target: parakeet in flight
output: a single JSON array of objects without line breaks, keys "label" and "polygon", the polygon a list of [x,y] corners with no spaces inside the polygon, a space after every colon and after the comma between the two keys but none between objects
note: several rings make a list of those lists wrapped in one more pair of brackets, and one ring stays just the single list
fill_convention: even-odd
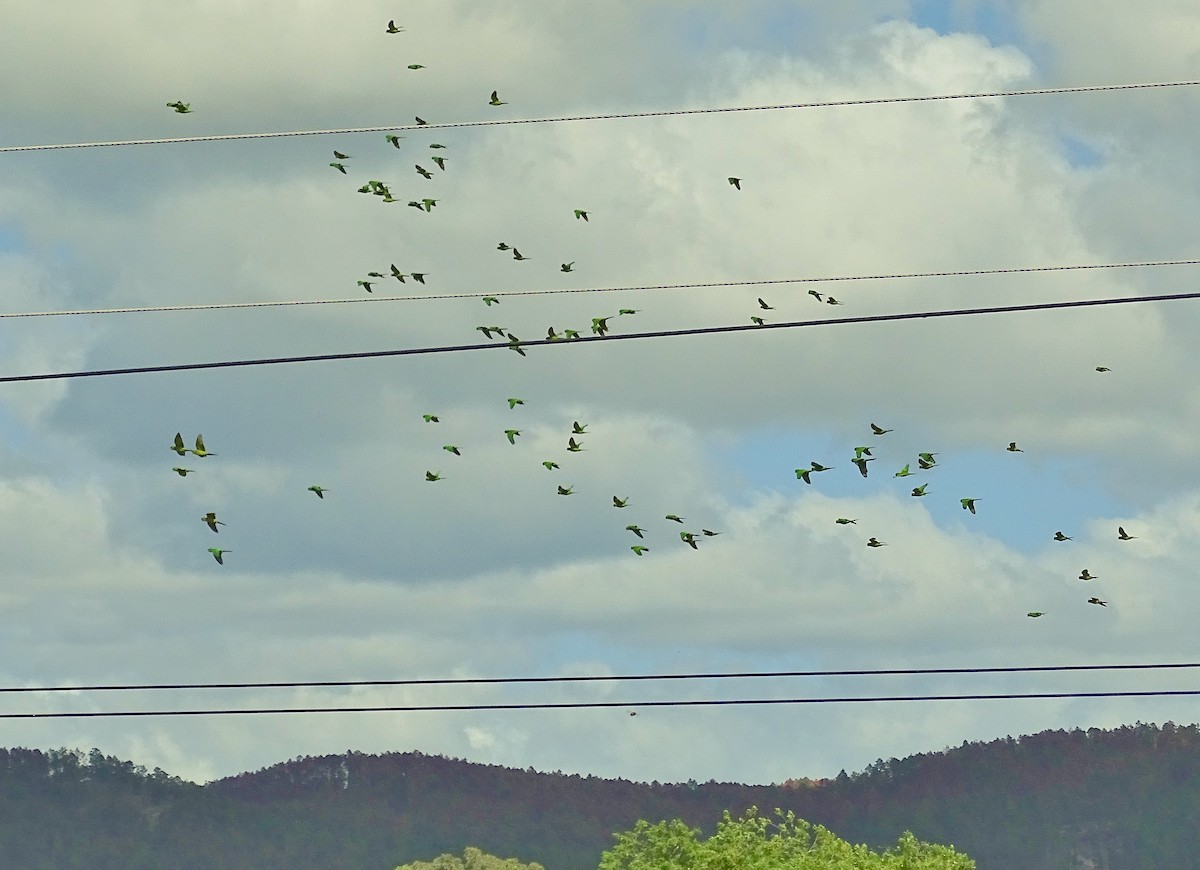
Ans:
[{"label": "parakeet in flight", "polygon": [[455,455],[461,456],[460,449],[456,445],[449,444],[445,445],[444,444],[442,449]]},{"label": "parakeet in flight", "polygon": [[872,422],[870,425],[873,434],[878,436],[885,434],[889,432],[894,431],[893,429],[885,429],[879,426]]},{"label": "parakeet in flight", "polygon": [[758,304],[762,310],[774,310],[774,308],[766,303],[763,298],[759,297],[757,300]]},{"label": "parakeet in flight", "polygon": [[1131,540],[1136,538],[1137,536],[1128,535],[1122,527],[1118,527],[1118,536],[1119,540],[1126,541]]},{"label": "parakeet in flight", "polygon": [[1108,372],[1112,370],[1108,367],[1102,366],[1097,366],[1094,371],[1101,372]]},{"label": "parakeet in flight", "polygon": [[975,498],[960,498],[962,509],[967,510],[972,514],[976,514],[975,506],[975,502],[979,499]]},{"label": "parakeet in flight", "polygon": [[795,471],[796,478],[801,480],[807,484],[811,484],[811,479],[810,475],[812,470],[811,468],[796,468]]},{"label": "parakeet in flight", "polygon": [[557,494],[565,496],[571,495],[574,492],[573,487],[564,487],[560,485],[557,488]]},{"label": "parakeet in flight", "polygon": [[307,490],[315,493],[319,498],[324,499],[324,493],[328,491],[327,489],[321,486],[317,485],[314,485],[307,487]]},{"label": "parakeet in flight", "polygon": [[1079,580],[1088,581],[1096,579],[1098,575],[1094,575],[1090,574],[1089,570],[1084,568],[1078,578]]},{"label": "parakeet in flight", "polygon": [[400,147],[399,139],[404,138],[395,134],[386,134],[385,137],[386,141],[391,144],[396,148],[399,149]]},{"label": "parakeet in flight", "polygon": [[347,171],[344,165],[340,162],[330,162],[329,166],[334,168],[343,174],[347,174]]},{"label": "parakeet in flight", "polygon": [[575,261],[572,261],[568,263],[561,263],[560,270],[565,273],[572,272]]},{"label": "parakeet in flight", "polygon": [[531,259],[521,254],[518,249],[512,247],[513,254],[513,258],[518,261],[522,261],[524,260]]},{"label": "parakeet in flight", "polygon": [[586,210],[578,209],[574,209],[574,213],[576,220],[581,219],[588,223],[589,220],[589,214]]},{"label": "parakeet in flight", "polygon": [[193,110],[190,109],[190,103],[184,103],[180,101],[176,101],[165,104],[169,107],[173,108],[176,113],[189,113]]},{"label": "parakeet in flight", "polygon": [[386,31],[387,33],[392,34],[400,33],[404,31],[404,28],[395,24],[394,20],[389,20]]},{"label": "parakeet in flight", "polygon": [[638,538],[644,538],[643,531],[645,531],[635,524],[624,527],[628,530],[634,533]]},{"label": "parakeet in flight", "polygon": [[902,469],[893,475],[898,478],[903,477],[909,476],[913,473],[910,470],[910,465],[906,464]]},{"label": "parakeet in flight", "polygon": [[567,448],[568,452],[581,452],[585,449],[581,447],[581,443],[575,441],[573,437],[569,439]]},{"label": "parakeet in flight", "polygon": [[844,525],[849,524],[857,524],[857,520],[848,518],[838,518],[834,521],[838,524]]},{"label": "parakeet in flight", "polygon": [[515,437],[521,435],[520,430],[514,429],[507,429],[503,431],[511,444],[515,444]]},{"label": "parakeet in flight", "polygon": [[493,90],[490,98],[489,105],[494,106],[499,106],[508,104],[504,101],[499,100],[497,90]]},{"label": "parakeet in flight", "polygon": [[740,184],[742,179],[738,177],[728,177],[727,181],[731,185],[735,187],[736,189],[741,190]]},{"label": "parakeet in flight", "polygon": [[1053,539],[1056,541],[1067,541],[1074,539],[1068,536],[1066,536],[1062,531],[1056,531]]},{"label": "parakeet in flight", "polygon": [[862,477],[867,479],[868,473],[867,463],[870,461],[874,461],[874,457],[860,457],[852,461],[858,468]]},{"label": "parakeet in flight", "polygon": [[231,551],[232,550],[218,548],[212,547],[214,548],[208,548],[208,552],[213,555],[216,562],[223,565],[223,554]]},{"label": "parakeet in flight", "polygon": [[438,166],[439,170],[445,172],[445,163],[447,162],[447,158],[436,155],[433,155],[431,158],[434,163]]},{"label": "parakeet in flight", "polygon": [[517,405],[521,405],[525,404],[523,400],[519,398],[515,397],[509,397],[507,400],[510,410],[515,408]]},{"label": "parakeet in flight", "polygon": [[1038,618],[1046,614],[1044,612],[1036,611],[1031,611],[1027,613],[1027,617],[1032,618]]},{"label": "parakeet in flight", "polygon": [[560,468],[559,464],[555,462],[550,460],[542,461],[542,464],[548,471]]},{"label": "parakeet in flight", "polygon": [[194,470],[190,469],[181,467],[172,467],[171,471],[173,471],[182,477],[186,477],[187,474],[192,472]]},{"label": "parakeet in flight", "polygon": [[[629,548],[637,555],[640,556],[649,550],[649,547],[642,545],[633,545]],[[632,716],[637,714],[631,713]]]},{"label": "parakeet in flight", "polygon": [[628,506],[629,496],[623,499],[613,496],[613,507],[618,508],[624,508]]},{"label": "parakeet in flight", "polygon": [[432,174],[427,170],[418,164],[416,164],[415,169],[423,178],[428,179],[432,179]]},{"label": "parakeet in flight", "polygon": [[682,524],[685,519],[673,514],[665,514],[665,519],[676,522]]},{"label": "parakeet in flight", "polygon": [[888,545],[884,542],[879,542],[876,538],[872,537],[868,540],[867,545],[868,547],[875,548]]},{"label": "parakeet in flight", "polygon": [[439,423],[440,419],[437,415],[433,414],[423,414],[422,416],[425,422],[430,423]]},{"label": "parakeet in flight", "polygon": [[352,155],[345,154],[334,149],[333,154],[336,160],[342,160],[351,159]]},{"label": "parakeet in flight", "polygon": [[926,487],[929,485],[926,483],[914,488],[910,494],[914,497],[922,497],[926,495]]},{"label": "parakeet in flight", "polygon": [[1006,450],[1010,452],[1025,452],[1020,448],[1018,447],[1015,441],[1008,443]]},{"label": "parakeet in flight", "polygon": [[214,512],[210,512],[201,517],[202,521],[206,523],[214,533],[218,532],[217,525],[222,525],[226,524],[216,519],[216,515]]},{"label": "parakeet in flight", "polygon": [[587,424],[581,424],[577,421],[573,421],[572,426],[572,434],[586,434]]},{"label": "parakeet in flight", "polygon": [[214,453],[210,453],[205,446],[202,435],[198,434],[195,440],[195,447],[191,452],[196,456],[201,458],[212,455],[217,455]]},{"label": "parakeet in flight", "polygon": [[1087,603],[1107,607],[1107,603],[1097,597],[1090,597]]},{"label": "parakeet in flight", "polygon": [[415,63],[407,65],[407,68],[411,70],[417,70],[425,68],[425,65]]},{"label": "parakeet in flight", "polygon": [[698,545],[694,537],[693,533],[686,531],[682,531],[679,533],[682,541],[687,544],[693,549],[698,549]]},{"label": "parakeet in flight", "polygon": [[177,432],[174,438],[173,445],[169,448],[175,452],[181,457],[190,451],[185,446],[181,433]]}]

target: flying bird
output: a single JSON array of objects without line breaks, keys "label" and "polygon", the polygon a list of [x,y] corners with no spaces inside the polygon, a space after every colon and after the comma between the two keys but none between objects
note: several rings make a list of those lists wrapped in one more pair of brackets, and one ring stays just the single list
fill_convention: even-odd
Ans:
[{"label": "flying bird", "polygon": [[1108,367],[1102,366],[1097,366],[1094,371],[1101,372],[1108,372],[1112,370]]},{"label": "flying bird", "polygon": [[909,476],[913,473],[910,470],[910,465],[906,464],[902,469],[893,475],[898,478],[903,477]]},{"label": "flying bird", "polygon": [[169,107],[173,108],[176,113],[189,113],[193,110],[190,109],[190,103],[186,103],[179,101],[176,101],[165,104]]},{"label": "flying bird", "polygon": [[[636,555],[640,556],[644,554],[644,552],[648,551],[649,547],[642,545],[632,545],[630,548]],[[630,715],[636,715],[636,713],[630,713]]]},{"label": "flying bird", "polygon": [[489,105],[494,106],[499,106],[508,104],[504,101],[499,100],[497,91],[493,90],[490,98]]},{"label": "flying bird", "polygon": [[914,488],[910,494],[914,497],[922,497],[926,495],[926,487],[929,485],[926,483]]},{"label": "flying bird", "polygon": [[342,160],[351,159],[352,155],[345,154],[335,149],[334,148],[333,153],[336,160]]},{"label": "flying bird", "polygon": [[435,473],[427,470],[425,473],[425,477],[426,481],[431,482],[437,481],[443,479],[440,473]]},{"label": "flying bird", "polygon": [[569,439],[567,448],[568,452],[581,452],[584,450],[580,443],[576,442],[573,437]]},{"label": "flying bird", "polygon": [[933,458],[938,453],[929,452],[918,453],[919,462],[923,462],[931,466],[937,463]]},{"label": "flying bird", "polygon": [[407,65],[407,68],[411,70],[417,70],[425,68],[425,65],[415,63]]},{"label": "flying bird", "polygon": [[574,209],[574,213],[576,220],[581,219],[588,223],[589,220],[589,212],[585,210],[581,209]]},{"label": "flying bird", "polygon": [[765,325],[765,319],[759,316],[751,316],[751,321],[756,325],[760,326]]},{"label": "flying bird", "polygon": [[515,437],[521,435],[520,430],[514,429],[507,429],[503,431],[511,444],[515,444]]},{"label": "flying bird", "polygon": [[1106,607],[1107,603],[1097,597],[1091,597],[1087,600],[1089,604],[1092,604]]},{"label": "flying bird", "polygon": [[440,421],[439,417],[434,414],[423,414],[422,416],[425,422],[430,423],[439,423]]},{"label": "flying bird", "polygon": [[828,296],[825,302],[830,305],[842,305],[843,303],[832,296]]},{"label": "flying bird", "polygon": [[399,139],[404,138],[404,137],[393,134],[386,134],[385,137],[386,141],[391,144],[396,148],[399,149],[400,147]]},{"label": "flying bird", "polygon": [[426,283],[425,278],[428,273],[416,273],[410,273],[410,275],[414,280],[423,285]]},{"label": "flying bird", "polygon": [[416,164],[415,169],[423,178],[428,179],[432,179],[432,174],[427,170],[418,164]]},{"label": "flying bird", "polygon": [[196,456],[202,458],[211,455],[217,455],[214,453],[210,453],[205,446],[202,435],[198,434],[195,440],[195,447],[191,452]]},{"label": "flying bird", "polygon": [[567,273],[573,271],[573,268],[575,261],[572,261],[568,263],[562,263],[560,269],[562,272]]},{"label": "flying bird", "polygon": [[962,509],[967,510],[972,514],[976,514],[975,506],[975,502],[979,499],[975,498],[960,498]]},{"label": "flying bird", "polygon": [[174,438],[173,445],[169,448],[175,452],[181,457],[190,451],[185,446],[181,433],[177,432]]},{"label": "flying bird", "polygon": [[1064,534],[1064,533],[1060,531],[1056,531],[1053,538],[1056,541],[1066,541],[1073,540],[1073,538]]},{"label": "flying bird", "polygon": [[399,33],[404,31],[404,28],[395,24],[394,20],[389,20],[387,27],[386,32],[390,34],[394,34]]},{"label": "flying bird", "polygon": [[1138,536],[1132,536],[1127,534],[1123,528],[1119,526],[1118,529],[1118,536],[1119,540],[1125,541],[1134,539]]},{"label": "flying bird", "polygon": [[635,524],[632,524],[625,527],[627,531],[628,530],[634,533],[638,538],[644,538],[643,531],[645,531]]},{"label": "flying bird", "polygon": [[814,461],[811,461],[811,472],[821,472],[829,470],[832,470],[833,467],[824,466]]},{"label": "flying bird", "polygon": [[374,283],[366,280],[358,280],[357,285],[362,287],[369,293],[373,292],[371,289]]},{"label": "flying bird", "polygon": [[209,512],[200,518],[206,523],[214,533],[218,533],[217,525],[222,525],[226,524],[216,519],[216,514],[213,512]]},{"label": "flying bird", "polygon": [[314,485],[307,487],[307,490],[315,493],[319,498],[324,499],[324,493],[328,491],[327,489],[321,486],[317,485]]},{"label": "flying bird", "polygon": [[812,470],[811,468],[796,468],[795,471],[796,478],[801,480],[807,484],[811,484],[811,479],[810,475]]},{"label": "flying bird", "polygon": [[849,524],[857,524],[857,520],[848,518],[838,518],[834,521],[838,524],[844,525]]},{"label": "flying bird", "polygon": [[437,199],[424,198],[420,201],[422,206],[426,212],[431,212],[432,208],[435,207],[438,201]]},{"label": "flying bird", "polygon": [[417,125],[427,125],[428,122],[418,116],[414,116],[414,119]]},{"label": "flying bird", "polygon": [[505,242],[501,241],[497,246],[497,250],[502,251],[506,251],[510,250],[510,246]]},{"label": "flying bird", "polygon": [[171,471],[173,471],[182,477],[186,477],[187,474],[192,472],[194,470],[190,469],[181,467],[172,467]]},{"label": "flying bird", "polygon": [[517,405],[521,405],[525,404],[523,400],[519,398],[515,397],[509,397],[507,400],[510,410],[514,409]]},{"label": "flying bird", "polygon": [[212,547],[207,550],[212,554],[217,563],[223,565],[223,554],[231,551],[231,550]]},{"label": "flying bird", "polygon": [[548,471],[560,468],[559,464],[555,462],[550,460],[542,461],[542,464]]},{"label": "flying bird", "polygon": [[613,495],[613,507],[618,508],[624,508],[628,506],[629,497],[625,497],[623,500]]},{"label": "flying bird", "polygon": [[445,164],[447,160],[446,158],[437,155],[433,155],[431,158],[441,171],[445,171]]},{"label": "flying bird", "polygon": [[1088,581],[1096,579],[1098,575],[1094,575],[1090,574],[1088,569],[1084,568],[1078,578],[1079,580]]},{"label": "flying bird", "polygon": [[767,304],[761,297],[757,299],[758,304],[762,310],[774,310],[774,308]]},{"label": "flying bird", "polygon": [[634,315],[642,310],[636,309],[631,309],[623,308],[618,310],[618,316],[627,315]]},{"label": "flying bird", "polygon": [[345,166],[340,162],[331,162],[327,165],[336,169],[343,174],[347,174]]},{"label": "flying bird", "polygon": [[698,545],[694,537],[694,534],[688,531],[681,531],[679,534],[682,541],[687,544],[693,549],[698,550]]},{"label": "flying bird", "polygon": [[512,247],[513,254],[513,258],[518,261],[522,261],[524,260],[531,259],[521,254],[518,249]]},{"label": "flying bird", "polygon": [[1006,450],[1010,452],[1024,452],[1021,448],[1017,447],[1017,445],[1015,441],[1008,443]]},{"label": "flying bird", "polygon": [[823,297],[821,293],[815,290],[810,289],[807,294],[812,296],[819,302],[823,302]]},{"label": "flying bird", "polygon": [[738,177],[728,177],[727,181],[730,185],[734,186],[737,190],[741,190],[740,184],[742,179]]},{"label": "flying bird", "polygon": [[876,538],[872,537],[868,540],[867,545],[868,547],[875,548],[888,545],[884,542],[879,542]]},{"label": "flying bird", "polygon": [[665,519],[676,522],[682,524],[685,519],[673,514],[665,514]]},{"label": "flying bird", "polygon": [[592,318],[591,331],[595,334],[602,336],[606,335],[608,328],[607,322],[610,317],[601,317],[599,318]]},{"label": "flying bird", "polygon": [[406,273],[400,272],[394,264],[390,264],[390,270],[391,276],[397,279],[400,283],[405,283]]},{"label": "flying bird", "polygon": [[443,445],[442,449],[455,455],[461,456],[460,449],[456,445],[450,444],[446,444],[448,445]]},{"label": "flying bird", "polygon": [[893,429],[885,429],[880,427],[873,422],[869,424],[873,434],[879,436],[885,434],[889,432],[894,431]]},{"label": "flying bird", "polygon": [[1027,613],[1027,617],[1032,618],[1038,618],[1046,614],[1045,612],[1035,611],[1031,611]]},{"label": "flying bird", "polygon": [[871,447],[863,446],[857,446],[854,448],[855,454],[855,461],[859,460],[864,456],[872,456]]},{"label": "flying bird", "polygon": [[874,461],[874,458],[861,457],[853,460],[853,464],[856,465],[859,470],[862,477],[867,479],[868,475],[867,463],[870,461]]},{"label": "flying bird", "polygon": [[557,488],[557,494],[565,496],[571,495],[574,492],[573,487],[564,487],[560,485]]}]

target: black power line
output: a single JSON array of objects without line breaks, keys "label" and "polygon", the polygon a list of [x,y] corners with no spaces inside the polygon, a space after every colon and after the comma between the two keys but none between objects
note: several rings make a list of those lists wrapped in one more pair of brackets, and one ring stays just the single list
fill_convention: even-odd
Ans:
[{"label": "black power line", "polygon": [[113,684],[0,687],[0,694],[131,691],[291,688],[323,688],[521,684],[550,684],[598,682],[678,681],[859,676],[891,676],[1115,671],[1172,670],[1200,668],[1199,663],[1145,663],[979,667],[781,671],[676,673],[666,674],[598,675],[386,679],[370,680],[282,681],[207,683]]},{"label": "black power line", "polygon": [[515,342],[439,346],[221,361],[213,362],[172,364],[35,374],[0,376],[0,383],[9,383],[120,375],[141,374],[274,365],[293,363],[333,361],[421,355],[499,349],[514,349],[554,344],[565,345],[587,342],[659,338],[807,327],[904,321],[977,315],[1054,310],[1127,304],[1200,299],[1200,292],[1014,305],[846,317],[804,321],[694,328],[636,333],[584,336],[568,339],[519,340]]},{"label": "black power line", "polygon": [[208,708],[169,710],[92,711],[0,713],[0,719],[17,720],[176,717],[188,717],[234,715],[238,716],[292,714],[390,712],[467,712],[515,710],[556,710],[575,709],[755,706],[822,704],[1005,700],[1199,696],[1200,689],[1192,690],[1141,690],[1119,691],[925,695],[862,696],[783,698],[615,701],[421,705],[318,707]]},{"label": "black power line", "polygon": [[821,108],[972,99],[1179,87],[1200,85],[1200,81],[1172,81],[1164,82],[1049,88],[940,95],[872,98],[802,103],[664,110],[552,117],[398,125],[299,131],[268,132],[114,141],[0,147],[0,152],[42,151],[121,146],[257,139],[324,135],[343,135],[397,131],[467,128],[674,116],[765,111],[810,108]]}]

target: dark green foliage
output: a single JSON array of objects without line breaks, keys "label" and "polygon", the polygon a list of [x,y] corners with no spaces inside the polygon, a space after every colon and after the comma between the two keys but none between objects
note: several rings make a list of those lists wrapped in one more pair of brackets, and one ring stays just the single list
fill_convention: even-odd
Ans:
[{"label": "dark green foliage", "polygon": [[908,830],[920,841],[951,844],[986,867],[1056,870],[1084,866],[1145,870],[1191,866],[1200,850],[1200,727],[1138,725],[1110,731],[1052,731],[874,763],[862,772],[826,780],[797,779],[772,787],[716,783],[650,784],[511,769],[413,753],[302,758],[200,787],[96,752],[0,750],[0,867],[27,870],[247,870],[274,867],[302,870],[384,870],[472,847],[558,870],[594,870],[616,831],[630,831],[640,819],[677,819],[710,835],[726,810],[738,817],[751,806],[774,806],[874,850],[888,849]]}]

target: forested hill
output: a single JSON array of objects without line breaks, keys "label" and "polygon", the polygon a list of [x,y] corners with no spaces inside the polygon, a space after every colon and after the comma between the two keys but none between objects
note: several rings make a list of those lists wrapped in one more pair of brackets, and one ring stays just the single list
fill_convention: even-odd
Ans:
[{"label": "forested hill", "polygon": [[987,868],[1155,868],[1193,865],[1200,848],[1200,727],[1140,725],[1109,731],[1051,731],[875,763],[863,772],[820,781],[798,778],[773,787],[710,783],[649,784],[499,767],[413,753],[303,758],[200,786],[98,752],[0,750],[0,867],[105,870],[286,868],[290,870],[392,870],[396,865],[475,845],[491,853],[540,862],[550,870],[592,870],[617,830],[629,829],[638,820],[682,819],[710,831],[724,809],[739,815],[747,806],[789,809],[849,840],[883,848],[908,829],[925,841],[952,844]]}]

